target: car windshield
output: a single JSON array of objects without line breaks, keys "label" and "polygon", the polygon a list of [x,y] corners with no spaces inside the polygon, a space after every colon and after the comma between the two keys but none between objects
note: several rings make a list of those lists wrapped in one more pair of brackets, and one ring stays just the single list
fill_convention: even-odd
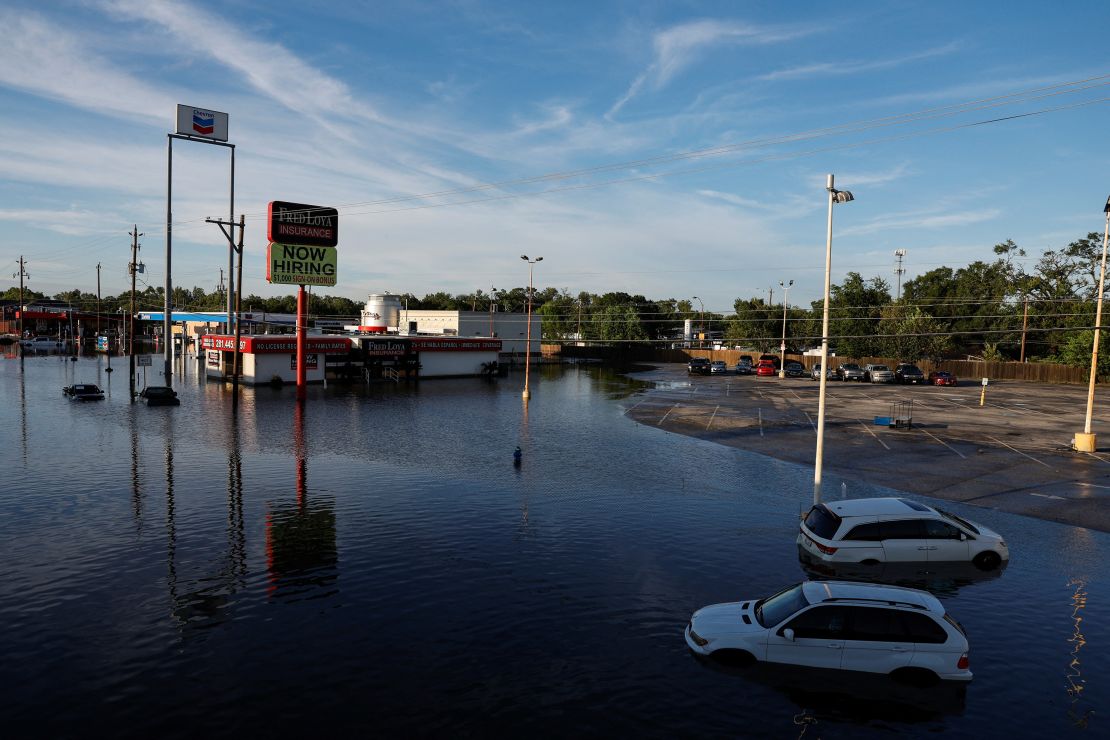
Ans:
[{"label": "car windshield", "polygon": [[770,627],[776,625],[801,609],[809,605],[802,591],[802,583],[781,591],[757,603],[755,611],[756,618],[763,627]]},{"label": "car windshield", "polygon": [[840,367],[845,370],[860,370],[859,366],[856,364],[845,364]]},{"label": "car windshield", "polygon": [[906,365],[901,368],[904,373],[909,373],[920,374],[922,371],[915,366],[911,365]]},{"label": "car windshield", "polygon": [[954,514],[944,510],[938,509],[937,510],[943,517],[960,525],[977,535],[980,534],[979,530],[972,524],[968,521]]},{"label": "car windshield", "polygon": [[888,371],[888,368],[884,365],[875,365],[871,367],[873,371]]}]

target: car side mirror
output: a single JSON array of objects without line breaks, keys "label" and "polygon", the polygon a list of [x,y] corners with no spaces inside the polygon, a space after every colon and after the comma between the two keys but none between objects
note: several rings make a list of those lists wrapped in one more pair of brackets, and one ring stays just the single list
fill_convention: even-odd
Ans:
[{"label": "car side mirror", "polygon": [[783,630],[783,637],[791,642],[795,641],[795,631],[791,628],[787,628]]},{"label": "car side mirror", "polygon": [[960,531],[959,536],[960,541],[967,541],[968,537],[965,533],[961,532]]}]

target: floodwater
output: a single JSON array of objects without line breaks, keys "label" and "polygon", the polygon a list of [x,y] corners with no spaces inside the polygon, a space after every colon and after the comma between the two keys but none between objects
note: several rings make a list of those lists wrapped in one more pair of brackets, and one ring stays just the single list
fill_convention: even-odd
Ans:
[{"label": "floodwater", "polygon": [[[183,405],[159,409],[128,403],[126,359],[114,358],[111,377],[104,358],[29,357],[0,359],[0,451],[0,651],[1,727],[11,736],[179,737],[344,732],[390,736],[693,737],[1048,736],[1106,736],[1110,693],[1110,535],[951,503],[946,507],[1005,533],[1014,560],[1003,572],[986,576],[964,569],[890,572],[886,578],[930,588],[968,631],[974,682],[965,687],[906,688],[888,681],[769,667],[735,670],[696,660],[682,640],[690,612],[709,603],[761,596],[804,578],[794,542],[798,517],[812,497],[812,469],[639,425],[623,413],[650,391],[644,384],[597,367],[545,367],[532,374],[532,402],[520,400],[521,378],[438,380],[407,386],[313,387],[302,407],[291,389],[244,388],[237,421],[231,414],[230,388],[198,378],[192,360],[175,380]],[[110,390],[104,402],[70,402],[60,389],[73,382],[95,382]],[[843,480],[851,496],[890,494],[889,490]],[[827,477],[826,490],[842,496],[841,479]]]}]

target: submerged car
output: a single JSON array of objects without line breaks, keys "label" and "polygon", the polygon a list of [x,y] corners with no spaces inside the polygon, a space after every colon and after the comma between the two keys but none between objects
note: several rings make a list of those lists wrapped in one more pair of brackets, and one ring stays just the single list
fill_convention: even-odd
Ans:
[{"label": "submerged car", "polygon": [[877,383],[893,383],[895,379],[894,373],[886,365],[880,364],[867,364],[864,369],[864,382]]},{"label": "submerged car", "polygon": [[843,500],[818,504],[812,507],[800,524],[797,545],[815,560],[837,563],[928,562],[969,562],[984,570],[992,570],[1009,559],[1009,551],[1001,535],[983,526],[948,512],[906,498],[882,497],[878,498]]},{"label": "submerged car", "polygon": [[864,371],[858,364],[852,363],[846,363],[838,366],[836,370],[838,378],[843,381],[853,381],[862,382],[864,379]]},{"label": "submerged car", "polygon": [[88,400],[103,400],[105,396],[104,391],[94,384],[76,384],[62,388],[63,392],[73,400],[77,400],[81,401]]},{"label": "submerged car", "polygon": [[699,357],[689,359],[687,367],[688,374],[692,375],[694,374],[707,375],[711,374],[710,364],[708,359]]},{"label": "submerged car", "polygon": [[928,382],[930,385],[943,386],[957,386],[957,379],[955,375],[946,371],[932,371],[928,377]]},{"label": "submerged car", "polygon": [[180,401],[176,392],[172,388],[165,386],[148,386],[141,391],[139,396],[148,406],[179,405]]},{"label": "submerged car", "polygon": [[871,583],[832,581],[807,581],[785,589],[767,598],[710,605],[694,612],[684,632],[688,647],[697,654],[741,661],[762,661],[812,667],[884,674],[905,679],[971,681],[968,640],[960,624],[948,614],[937,598],[926,591]]},{"label": "submerged car", "polygon": [[711,374],[727,374],[728,370],[727,364],[721,360],[716,360],[711,362],[710,369]]},{"label": "submerged car", "polygon": [[895,377],[895,382],[901,384],[924,384],[926,379],[922,370],[913,364],[907,363],[902,363],[897,365],[894,371]]}]

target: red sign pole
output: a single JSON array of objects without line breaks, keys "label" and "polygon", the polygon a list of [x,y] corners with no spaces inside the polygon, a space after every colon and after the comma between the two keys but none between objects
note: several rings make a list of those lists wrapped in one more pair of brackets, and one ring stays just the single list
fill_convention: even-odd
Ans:
[{"label": "red sign pole", "polygon": [[305,288],[303,284],[299,286],[297,301],[296,342],[297,376],[297,400],[304,400],[306,396],[306,356],[307,334],[307,301]]}]

